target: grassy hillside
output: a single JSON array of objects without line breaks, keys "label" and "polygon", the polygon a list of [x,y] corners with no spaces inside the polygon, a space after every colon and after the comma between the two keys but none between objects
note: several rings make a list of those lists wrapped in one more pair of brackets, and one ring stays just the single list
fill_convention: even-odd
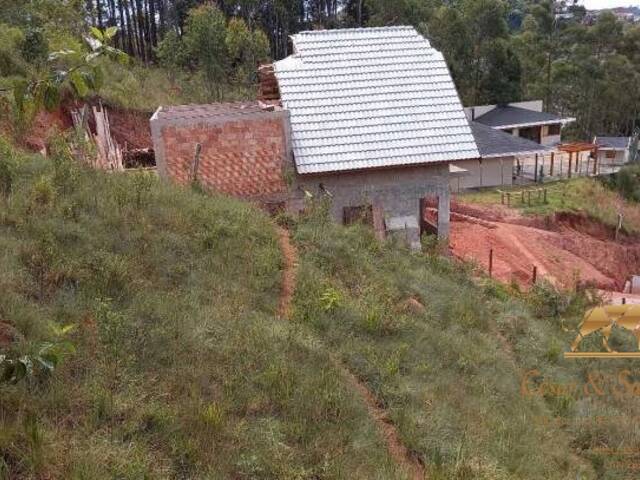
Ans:
[{"label": "grassy hillside", "polygon": [[[291,226],[300,257],[292,322],[276,318],[283,264],[272,222],[256,209],[234,200],[171,187],[143,174],[107,174],[82,168],[71,160],[65,142],[57,142],[51,159],[25,155],[0,142],[0,350],[6,365],[32,364],[24,379],[0,381],[0,479],[70,478],[77,479],[201,478],[206,479],[404,479],[361,396],[340,369],[344,366],[367,386],[398,429],[402,442],[425,464],[431,479],[625,479],[603,447],[640,447],[640,437],[632,422],[614,419],[638,418],[638,404],[625,396],[522,395],[522,374],[534,368],[551,382],[584,382],[591,369],[613,375],[622,367],[633,369],[633,360],[571,362],[562,358],[587,301],[584,294],[560,294],[543,285],[525,295],[477,278],[469,269],[442,257],[412,253],[393,243],[380,243],[363,227],[344,228],[330,223],[321,204]],[[620,349],[631,348],[630,338],[615,333],[612,340]],[[604,414],[604,423],[589,421]]]},{"label": "grassy hillside", "polygon": [[[104,71],[105,82],[99,92],[100,96],[111,105],[123,108],[141,111],[154,111],[161,105],[169,105],[211,102],[211,98],[206,94],[206,84],[201,76],[180,71],[169,71],[158,67],[138,65],[135,61],[126,66],[107,60],[102,60],[101,65]],[[256,92],[252,89],[237,85],[225,88],[223,101],[236,101],[256,98]]]},{"label": "grassy hillside", "polygon": [[[406,445],[418,455],[428,467],[431,479],[509,479],[628,478],[614,468],[615,459],[597,449],[622,445],[638,448],[640,437],[632,424],[618,421],[639,414],[637,401],[605,395],[588,397],[566,394],[522,395],[521,384],[524,373],[536,368],[547,382],[582,384],[591,370],[613,375],[622,367],[634,368],[634,361],[565,360],[562,355],[576,334],[569,330],[577,325],[587,303],[585,294],[560,294],[543,284],[525,296],[489,281],[476,285],[470,271],[444,258],[413,254],[394,245],[380,245],[366,229],[337,227],[316,214],[298,225],[295,236],[302,254],[295,316],[298,323],[311,327],[349,368],[364,381],[390,413]],[[614,342],[623,350],[632,346],[631,337],[619,336]],[[596,424],[596,415],[603,415],[602,424]],[[589,346],[600,349],[596,339]]]},{"label": "grassy hillside", "polygon": [[[400,478],[359,397],[345,386],[326,355],[306,334],[275,317],[281,278],[281,257],[272,225],[260,211],[236,201],[172,188],[144,175],[106,174],[78,167],[70,160],[62,142],[51,160],[17,153],[5,143],[0,143],[0,176],[4,194],[0,202],[0,355],[33,360],[33,372],[15,384],[0,382],[0,478],[140,479],[145,478]],[[38,359],[48,362],[61,361],[51,374]]]},{"label": "grassy hillside", "polygon": [[[627,200],[617,191],[617,187],[613,180],[610,188],[596,179],[582,177],[570,180],[555,181],[544,185],[548,188],[548,203],[533,201],[531,207],[526,203],[521,203],[517,197],[512,198],[512,207],[516,208],[529,215],[548,215],[557,212],[583,212],[606,225],[616,227],[618,220],[618,211],[624,215],[624,228],[628,231],[634,233],[640,232],[640,210],[635,202]],[[501,195],[497,189],[490,189],[477,192],[459,194],[458,199],[465,201],[488,204],[501,204]],[[503,188],[504,191],[520,192],[528,188],[517,186],[512,188]]]}]

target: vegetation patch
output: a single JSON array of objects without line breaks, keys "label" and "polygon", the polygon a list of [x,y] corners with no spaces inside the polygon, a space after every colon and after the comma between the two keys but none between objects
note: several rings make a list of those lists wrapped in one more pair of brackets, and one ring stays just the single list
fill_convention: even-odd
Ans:
[{"label": "vegetation patch", "polygon": [[[596,179],[588,178],[577,178],[577,179],[557,181],[546,184],[547,192],[547,203],[539,202],[534,202],[530,205],[526,202],[520,202],[518,196],[512,196],[511,206],[526,215],[539,215],[548,216],[561,212],[581,213],[606,225],[613,228],[617,226],[619,212],[623,215],[623,228],[630,233],[640,233],[640,211],[635,202],[625,199],[622,194],[622,190],[609,188],[607,184]],[[458,194],[457,199],[467,203],[476,203],[490,205],[496,205],[501,204],[501,192],[495,188],[480,191]],[[513,187],[499,189],[503,191],[522,191],[523,187]]]},{"label": "vegetation patch", "polygon": [[346,228],[329,222],[322,207],[315,207],[315,211],[294,228],[300,259],[294,318],[301,325],[311,327],[334,353],[373,392],[398,429],[403,442],[426,466],[432,479],[538,479],[595,478],[601,461],[608,466],[614,459],[591,456],[601,442],[610,446],[622,441],[637,445],[640,441],[630,423],[603,431],[592,416],[599,408],[613,416],[638,414],[637,402],[622,402],[609,396],[585,399],[534,388],[523,393],[522,381],[528,371],[537,371],[533,382],[580,382],[594,369],[612,374],[634,364],[622,360],[611,363],[580,363],[562,358],[575,334],[574,329],[589,303],[587,294],[559,292],[546,283],[525,294],[486,279],[474,284],[470,269],[444,257],[412,253],[393,243],[380,244],[365,227],[357,225]]}]

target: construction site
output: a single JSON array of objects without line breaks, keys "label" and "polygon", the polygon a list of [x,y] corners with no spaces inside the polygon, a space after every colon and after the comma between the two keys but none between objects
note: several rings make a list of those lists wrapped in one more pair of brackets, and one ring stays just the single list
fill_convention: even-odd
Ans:
[{"label": "construction site", "polygon": [[[542,189],[538,188],[511,192],[515,205],[476,203],[462,195],[452,200],[450,247],[451,254],[462,260],[475,263],[489,275],[497,280],[526,289],[538,281],[546,281],[559,288],[570,289],[581,287],[594,287],[613,301],[638,300],[640,296],[632,287],[634,275],[640,271],[640,236],[624,229],[622,222],[616,227],[607,225],[583,212],[558,212],[548,215],[525,215],[515,207],[519,204],[527,206],[561,194],[558,188]],[[500,194],[501,199],[507,195]]]}]

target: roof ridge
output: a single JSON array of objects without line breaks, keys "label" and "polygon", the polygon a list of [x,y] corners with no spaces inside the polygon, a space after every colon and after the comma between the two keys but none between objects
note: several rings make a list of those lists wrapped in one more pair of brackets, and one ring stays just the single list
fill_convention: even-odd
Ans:
[{"label": "roof ridge", "polygon": [[337,32],[346,33],[362,33],[378,31],[414,31],[417,33],[415,27],[408,25],[402,25],[400,26],[365,27],[351,28],[334,28],[318,30],[307,30],[301,31],[293,35],[294,36],[308,35],[311,36]]}]

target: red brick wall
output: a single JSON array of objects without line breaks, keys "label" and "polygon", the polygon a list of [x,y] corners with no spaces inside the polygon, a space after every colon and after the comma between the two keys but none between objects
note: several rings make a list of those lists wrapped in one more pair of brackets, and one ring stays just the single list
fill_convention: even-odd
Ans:
[{"label": "red brick wall", "polygon": [[191,171],[197,143],[202,144],[198,173],[198,179],[203,186],[228,194],[243,197],[256,197],[272,195],[286,191],[286,184],[283,177],[284,163],[286,159],[286,142],[284,121],[281,116],[267,117],[262,116],[258,118],[233,119],[222,123],[171,124],[162,126],[161,135],[164,146],[164,159],[168,176],[179,183],[186,184],[190,182]]}]

